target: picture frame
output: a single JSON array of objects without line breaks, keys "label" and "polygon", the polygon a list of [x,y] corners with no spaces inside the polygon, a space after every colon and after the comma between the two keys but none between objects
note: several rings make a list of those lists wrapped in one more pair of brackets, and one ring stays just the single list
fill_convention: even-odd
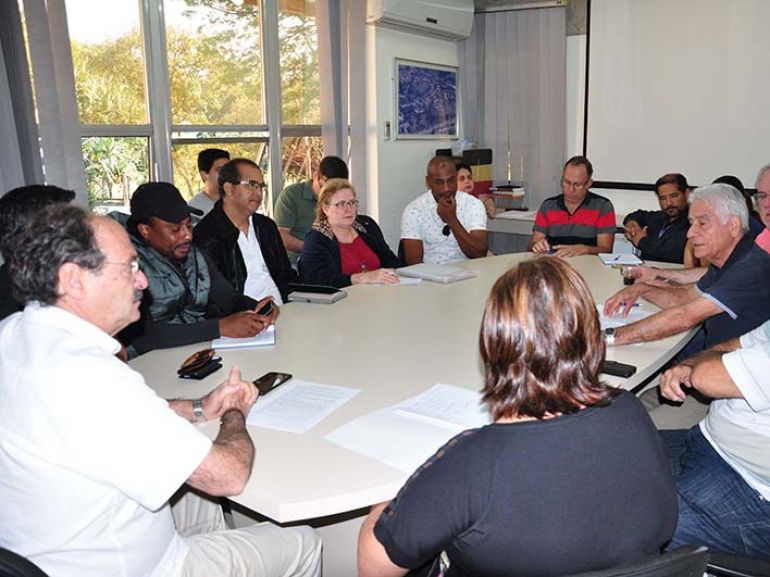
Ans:
[{"label": "picture frame", "polygon": [[396,106],[395,139],[421,139],[454,140],[459,139],[459,67],[443,65],[395,58],[395,92]]}]

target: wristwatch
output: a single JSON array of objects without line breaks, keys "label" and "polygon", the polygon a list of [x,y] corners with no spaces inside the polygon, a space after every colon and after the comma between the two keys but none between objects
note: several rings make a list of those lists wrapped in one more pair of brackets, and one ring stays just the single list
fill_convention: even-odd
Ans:
[{"label": "wristwatch", "polygon": [[616,328],[612,327],[604,329],[604,336],[607,346],[614,346],[615,342],[615,334]]},{"label": "wristwatch", "polygon": [[192,406],[194,414],[195,414],[196,422],[201,423],[205,423],[206,419],[203,412],[202,401],[203,399],[199,398],[192,401]]}]

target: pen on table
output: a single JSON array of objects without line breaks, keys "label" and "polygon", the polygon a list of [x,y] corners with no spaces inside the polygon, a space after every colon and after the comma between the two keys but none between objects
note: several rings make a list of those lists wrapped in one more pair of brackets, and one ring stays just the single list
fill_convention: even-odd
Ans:
[{"label": "pen on table", "polygon": [[619,255],[614,256],[612,260],[614,262],[616,262],[621,259],[621,255],[617,254]]},{"label": "pen on table", "polygon": [[[634,303],[630,306],[637,308],[641,306],[640,305],[639,303]],[[626,303],[625,302],[621,302],[620,305],[621,307],[625,307],[626,305]]]}]

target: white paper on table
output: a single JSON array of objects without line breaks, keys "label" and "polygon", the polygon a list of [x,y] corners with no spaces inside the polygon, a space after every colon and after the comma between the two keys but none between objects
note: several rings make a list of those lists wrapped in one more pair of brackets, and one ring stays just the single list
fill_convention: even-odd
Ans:
[{"label": "white paper on table", "polygon": [[296,433],[305,433],[356,395],[360,390],[347,387],[320,384],[296,379],[272,391],[267,395],[260,397],[249,413],[247,424]]},{"label": "white paper on table", "polygon": [[515,220],[533,220],[536,216],[538,211],[525,211],[511,210],[496,214],[495,218]]},{"label": "white paper on table", "polygon": [[326,435],[326,439],[344,448],[374,459],[393,467],[407,474],[411,474],[443,445],[460,431],[441,427],[396,413],[392,408],[386,408],[356,419]]},{"label": "white paper on table", "polygon": [[626,317],[622,317],[622,308],[617,312],[610,316],[605,315],[603,312],[604,304],[596,304],[598,310],[602,329],[611,328],[617,328],[646,318],[655,313],[651,311],[644,310],[634,306]]},{"label": "white paper on table", "polygon": [[402,286],[417,285],[422,283],[422,279],[420,278],[404,277],[406,276],[399,276],[399,285],[396,286]]},{"label": "white paper on table", "polygon": [[439,383],[420,394],[398,403],[393,409],[396,413],[406,417],[420,420],[458,431],[482,426],[490,422],[490,416],[481,400],[482,396],[480,392],[446,384]]},{"label": "white paper on table", "polygon": [[606,265],[642,265],[643,261],[633,254],[629,253],[599,253],[598,256],[601,261]]},{"label": "white paper on table", "polygon": [[270,325],[267,329],[252,337],[238,338],[226,337],[222,337],[212,340],[211,348],[218,349],[244,348],[276,345],[276,332],[275,325]]}]

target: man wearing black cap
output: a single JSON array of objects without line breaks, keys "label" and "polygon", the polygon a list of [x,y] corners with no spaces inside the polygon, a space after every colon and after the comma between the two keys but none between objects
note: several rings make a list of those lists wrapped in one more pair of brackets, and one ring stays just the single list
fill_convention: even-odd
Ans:
[{"label": "man wearing black cap", "polygon": [[[236,292],[206,256],[192,245],[192,228],[191,215],[201,212],[187,205],[176,187],[169,183],[156,182],[139,185],[131,200],[131,216],[125,224],[134,245],[140,257],[141,267],[149,281],[142,307],[142,319],[127,328],[121,335],[131,356],[155,349],[171,347],[215,339],[221,336],[234,337],[246,337],[253,336],[273,323],[278,313],[277,305],[268,317],[254,312],[272,297],[257,302]],[[121,220],[120,216],[113,214],[113,218]]]}]

